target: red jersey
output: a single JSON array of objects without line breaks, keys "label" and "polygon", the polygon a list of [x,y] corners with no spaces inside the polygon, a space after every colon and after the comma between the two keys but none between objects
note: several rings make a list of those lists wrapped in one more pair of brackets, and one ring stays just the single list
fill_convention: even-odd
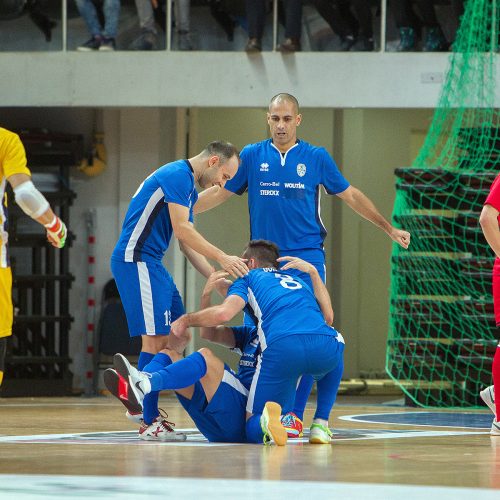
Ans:
[{"label": "red jersey", "polygon": [[[495,179],[490,187],[490,191],[483,205],[490,205],[494,208],[499,211],[498,221],[499,223],[499,231],[500,229],[500,173]],[[494,274],[500,274],[500,259],[497,257],[494,264],[493,271]]]}]

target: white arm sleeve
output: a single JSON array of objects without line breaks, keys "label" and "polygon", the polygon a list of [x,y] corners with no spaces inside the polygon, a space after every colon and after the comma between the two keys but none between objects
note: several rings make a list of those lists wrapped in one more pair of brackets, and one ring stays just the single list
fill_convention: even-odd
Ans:
[{"label": "white arm sleeve", "polygon": [[43,195],[34,185],[32,181],[27,181],[13,188],[16,202],[27,215],[35,219],[39,217],[51,207]]}]

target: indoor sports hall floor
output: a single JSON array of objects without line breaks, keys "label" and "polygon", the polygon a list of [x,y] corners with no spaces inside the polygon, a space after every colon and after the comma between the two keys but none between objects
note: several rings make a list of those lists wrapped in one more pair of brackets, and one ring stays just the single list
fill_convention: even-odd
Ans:
[{"label": "indoor sports hall floor", "polygon": [[[375,404],[376,400],[342,396],[334,408],[330,423],[334,431],[334,445],[310,445],[306,438],[292,441],[285,447],[209,443],[193,428],[193,424],[173,397],[164,397],[160,403],[178,429],[188,430],[188,440],[182,443],[152,443],[138,440],[134,425],[125,419],[121,405],[110,397],[101,396],[93,398],[0,398],[0,499],[75,498],[113,498],[126,499],[157,498],[250,499],[305,498],[317,500],[326,498],[351,499],[424,499],[454,500],[469,499],[487,500],[500,498],[500,437],[489,437],[492,415],[489,411],[454,411],[407,408],[389,403]],[[311,421],[314,401],[310,400],[305,418],[306,427]]]}]

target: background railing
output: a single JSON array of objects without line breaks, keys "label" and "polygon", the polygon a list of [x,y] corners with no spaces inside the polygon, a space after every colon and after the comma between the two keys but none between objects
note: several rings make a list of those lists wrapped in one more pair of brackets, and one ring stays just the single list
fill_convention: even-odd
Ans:
[{"label": "background railing", "polygon": [[[90,37],[84,21],[79,13],[74,0],[34,0],[30,2],[12,0],[8,2],[0,2],[0,51],[73,51]],[[164,28],[157,27],[157,36],[154,49],[167,52],[181,50],[227,51],[244,51],[247,38],[243,0],[192,0],[190,10],[190,31],[187,37],[177,32],[175,0],[158,0],[161,6],[156,12],[156,19]],[[307,52],[324,52],[345,50],[342,39],[319,13],[316,7],[321,0],[304,0],[302,22],[302,51]],[[395,18],[395,6],[405,0],[366,0],[371,9],[374,38],[373,52],[395,52],[400,42],[400,35]],[[116,49],[121,50],[131,50],[135,41],[141,34],[135,0],[122,0],[118,34],[116,38]],[[280,0],[270,0],[263,40],[263,52],[276,51],[284,37]],[[462,0],[438,0],[434,2],[438,21],[448,41],[453,41],[458,23],[456,7]],[[416,25],[416,51],[422,50],[429,28],[423,20],[417,5],[413,4]],[[222,20],[216,21],[215,12],[225,15],[229,24],[224,26]],[[331,2],[325,0],[325,4],[349,6],[349,0]],[[355,45],[349,51],[363,50],[361,46]],[[355,18],[356,10],[351,6],[351,12]],[[104,0],[94,0],[98,5]]]}]

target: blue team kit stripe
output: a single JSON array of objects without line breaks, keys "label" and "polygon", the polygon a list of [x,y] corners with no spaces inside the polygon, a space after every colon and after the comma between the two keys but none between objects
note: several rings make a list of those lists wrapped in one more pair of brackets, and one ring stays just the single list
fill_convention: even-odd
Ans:
[{"label": "blue team kit stripe", "polygon": [[146,241],[150,235],[155,221],[157,217],[165,205],[165,204],[162,198],[155,206],[147,220],[143,230],[138,238],[137,243],[134,249],[134,261],[140,261],[142,258],[142,250]]}]

